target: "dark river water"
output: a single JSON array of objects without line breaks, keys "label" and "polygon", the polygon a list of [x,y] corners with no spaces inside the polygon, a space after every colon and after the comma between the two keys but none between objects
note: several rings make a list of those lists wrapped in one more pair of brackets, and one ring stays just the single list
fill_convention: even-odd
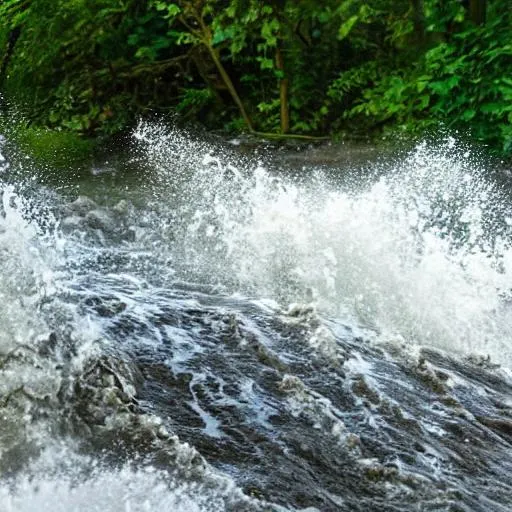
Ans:
[{"label": "dark river water", "polygon": [[379,151],[322,147],[304,153],[238,145],[238,141],[208,142],[179,130],[141,122],[128,147],[96,164],[58,174],[36,166],[2,138],[0,154],[0,512],[413,511],[512,511],[512,205],[506,186],[470,150],[451,138],[419,145],[399,156],[379,158]]}]

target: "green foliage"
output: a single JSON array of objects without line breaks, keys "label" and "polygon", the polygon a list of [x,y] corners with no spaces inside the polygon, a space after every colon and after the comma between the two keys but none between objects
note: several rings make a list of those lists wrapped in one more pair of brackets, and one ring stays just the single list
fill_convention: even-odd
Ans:
[{"label": "green foliage", "polygon": [[463,30],[452,35],[449,41],[442,41],[430,47],[416,60],[397,68],[393,72],[380,70],[369,64],[354,69],[346,76],[342,75],[330,85],[329,96],[341,100],[348,91],[355,89],[361,91],[352,107],[344,112],[345,119],[366,119],[373,123],[391,122],[399,126],[405,125],[409,128],[431,126],[441,121],[445,126],[471,133],[476,140],[508,153],[512,148],[511,130],[512,112],[512,79],[506,74],[506,69],[512,69],[512,54],[510,17],[506,14],[496,16],[484,26],[466,24]]},{"label": "green foliage", "polygon": [[0,129],[3,133],[8,135],[10,140],[16,144],[23,154],[29,157],[40,166],[49,168],[70,169],[89,161],[96,148],[96,143],[94,139],[84,138],[73,132],[64,130],[59,131],[35,127],[27,127],[25,123],[0,116]]},{"label": "green foliage", "polygon": [[[512,152],[512,79],[506,71],[512,69],[512,23],[510,11],[500,0],[487,0],[487,19],[475,19],[460,0],[327,0],[321,3],[314,0],[144,0],[4,0],[0,5],[0,62],[7,71],[0,87],[5,96],[24,110],[31,124],[88,135],[109,135],[128,128],[137,117],[147,112],[176,112],[183,117],[199,119],[214,127],[239,128],[242,117],[245,127],[277,132],[282,126],[282,115],[287,115],[291,132],[318,134],[356,130],[373,131],[395,126],[415,132],[439,124],[471,132],[475,139],[505,152]],[[12,36],[17,28],[20,36],[16,41]]]},{"label": "green foliage", "polygon": [[[83,134],[110,134],[125,128],[137,113],[165,101],[169,95],[176,92],[158,81],[175,64],[168,52],[173,42],[166,35],[167,23],[160,15],[140,8],[140,3],[134,0],[119,2],[108,0],[34,0],[30,3],[24,2],[23,16],[9,16],[8,31],[20,25],[21,33],[11,61],[4,87],[6,95],[17,102],[32,122],[52,128],[60,127]],[[21,3],[16,0],[5,0],[0,17]],[[160,59],[162,55],[166,56],[164,63]]]},{"label": "green foliage", "polygon": [[200,111],[206,107],[213,101],[214,97],[210,89],[185,89],[181,97],[181,101],[176,106],[177,112],[183,113],[190,117],[195,117]]}]

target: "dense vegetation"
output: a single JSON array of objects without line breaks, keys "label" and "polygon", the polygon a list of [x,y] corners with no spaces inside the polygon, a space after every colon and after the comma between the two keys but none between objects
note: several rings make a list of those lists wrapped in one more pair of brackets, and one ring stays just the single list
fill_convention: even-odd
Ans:
[{"label": "dense vegetation", "polygon": [[0,5],[0,89],[4,98],[21,108],[33,125],[69,130],[90,135],[109,135],[126,129],[139,115],[150,112],[177,113],[185,119],[198,120],[208,126],[236,130],[317,135],[372,132],[388,128],[416,133],[440,124],[470,133],[473,138],[505,153],[512,152],[512,12],[505,0],[322,0],[174,0],[4,0]]}]

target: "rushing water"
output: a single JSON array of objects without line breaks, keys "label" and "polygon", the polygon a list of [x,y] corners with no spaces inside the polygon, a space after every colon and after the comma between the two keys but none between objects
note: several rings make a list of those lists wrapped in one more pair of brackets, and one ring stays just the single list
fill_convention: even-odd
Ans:
[{"label": "rushing water", "polygon": [[436,144],[423,143],[401,157],[344,171],[304,160],[303,168],[283,169],[271,153],[244,154],[228,144],[203,142],[180,131],[142,123],[135,132],[128,156],[113,165],[92,166],[87,174],[50,180],[2,139],[0,153],[0,510],[10,512],[81,511],[348,511],[367,510],[506,511],[512,509],[512,206],[506,184],[451,138]]}]

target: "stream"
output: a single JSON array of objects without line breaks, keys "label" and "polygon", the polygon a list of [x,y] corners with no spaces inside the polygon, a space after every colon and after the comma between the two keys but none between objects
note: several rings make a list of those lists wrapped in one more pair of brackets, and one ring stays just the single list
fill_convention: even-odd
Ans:
[{"label": "stream", "polygon": [[0,138],[0,510],[4,512],[423,511],[512,511],[512,206],[508,174],[491,168],[470,148],[449,137],[433,143],[425,141],[399,155],[381,157],[376,149],[351,158],[349,148],[280,149],[201,137],[176,128],[141,121],[126,148],[80,170],[58,173],[38,167],[4,138]]}]

